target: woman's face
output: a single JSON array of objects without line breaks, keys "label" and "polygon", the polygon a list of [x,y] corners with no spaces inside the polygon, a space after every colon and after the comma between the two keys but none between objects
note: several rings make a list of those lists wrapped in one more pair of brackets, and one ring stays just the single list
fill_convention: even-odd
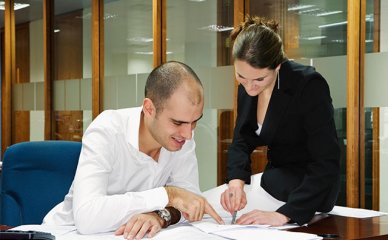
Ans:
[{"label": "woman's face", "polygon": [[248,95],[253,96],[257,96],[262,92],[266,90],[272,91],[274,85],[276,81],[277,73],[280,67],[280,64],[276,69],[262,68],[254,68],[248,63],[244,61],[236,59],[234,63],[236,77],[237,81],[243,85]]}]

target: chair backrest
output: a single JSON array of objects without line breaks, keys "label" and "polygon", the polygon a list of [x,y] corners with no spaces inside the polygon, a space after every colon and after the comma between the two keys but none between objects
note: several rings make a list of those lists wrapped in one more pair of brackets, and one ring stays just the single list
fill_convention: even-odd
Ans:
[{"label": "chair backrest", "polygon": [[5,152],[3,159],[1,189],[1,223],[10,226],[15,226],[27,224],[41,224],[44,217],[54,206],[63,200],[69,189],[73,180],[78,162],[81,146],[81,142],[61,141],[38,141],[36,142],[24,142],[15,144],[9,147]]}]

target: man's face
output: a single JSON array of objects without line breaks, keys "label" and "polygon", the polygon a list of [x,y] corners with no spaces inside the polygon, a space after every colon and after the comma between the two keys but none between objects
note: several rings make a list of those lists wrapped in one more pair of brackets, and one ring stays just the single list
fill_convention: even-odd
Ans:
[{"label": "man's face", "polygon": [[154,114],[149,130],[154,139],[163,147],[170,151],[177,151],[182,148],[186,140],[190,140],[192,137],[192,130],[196,127],[197,121],[202,117],[204,104],[202,96],[199,100],[197,97],[189,97],[184,87],[180,87],[175,92],[165,103],[163,109],[156,114]]}]

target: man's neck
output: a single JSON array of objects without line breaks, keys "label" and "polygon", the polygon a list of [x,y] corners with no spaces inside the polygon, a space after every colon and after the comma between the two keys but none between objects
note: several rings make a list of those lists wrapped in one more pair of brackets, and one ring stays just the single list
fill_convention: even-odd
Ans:
[{"label": "man's neck", "polygon": [[153,138],[146,127],[144,123],[144,116],[142,112],[141,114],[139,132],[139,150],[152,158],[156,161],[158,161],[161,148],[161,147]]}]

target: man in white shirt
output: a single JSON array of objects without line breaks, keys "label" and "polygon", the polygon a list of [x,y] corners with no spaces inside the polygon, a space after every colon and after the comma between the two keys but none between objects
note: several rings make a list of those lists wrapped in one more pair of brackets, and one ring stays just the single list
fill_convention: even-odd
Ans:
[{"label": "man in white shirt", "polygon": [[161,228],[182,220],[181,216],[190,221],[200,221],[204,214],[210,214],[218,223],[223,223],[221,218],[200,194],[198,176],[198,171],[193,132],[197,122],[202,117],[204,102],[202,84],[197,76],[189,66],[179,62],[168,62],[154,69],[148,77],[145,88],[145,96],[142,107],[103,111],[88,127],[82,139],[82,148],[76,173],[73,183],[63,202],[54,207],[44,218],[44,223],[52,225],[75,225],[80,233],[89,234],[116,230],[117,235],[123,234],[126,239],[142,238],[144,236],[153,237]]}]

